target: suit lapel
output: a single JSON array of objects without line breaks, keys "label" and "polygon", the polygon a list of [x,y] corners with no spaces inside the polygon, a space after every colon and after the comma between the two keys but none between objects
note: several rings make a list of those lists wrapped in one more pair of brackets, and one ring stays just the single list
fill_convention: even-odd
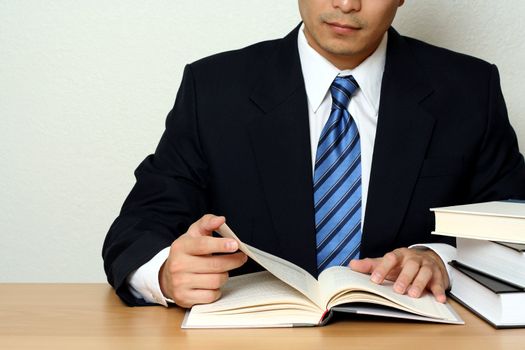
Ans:
[{"label": "suit lapel", "polygon": [[[295,262],[316,276],[315,227],[313,201],[312,176],[307,102],[297,46],[297,28],[278,44],[278,48],[268,61],[267,67],[250,97],[263,114],[252,122],[249,132],[265,195],[272,219],[280,257]],[[390,250],[404,218],[433,129],[434,118],[423,109],[422,102],[434,91],[418,69],[418,65],[407,44],[394,30],[390,30],[386,64],[383,78],[378,123],[376,134],[361,251],[363,256],[376,256]]]},{"label": "suit lapel", "polygon": [[268,206],[272,219],[280,256],[297,264],[316,276],[315,228],[313,202],[312,173],[307,100],[297,46],[297,37],[298,27],[281,41],[278,48],[268,61],[266,71],[262,74],[257,86],[252,94],[251,99],[264,114],[252,122],[250,130],[252,145]]},{"label": "suit lapel", "polygon": [[410,47],[401,36],[391,28],[389,32],[387,56],[381,91],[381,98],[373,156],[361,252],[363,256],[379,256],[390,250],[404,218],[433,129],[434,118],[422,108],[422,101],[432,93],[432,88],[425,80],[420,72],[418,63],[412,55]]}]

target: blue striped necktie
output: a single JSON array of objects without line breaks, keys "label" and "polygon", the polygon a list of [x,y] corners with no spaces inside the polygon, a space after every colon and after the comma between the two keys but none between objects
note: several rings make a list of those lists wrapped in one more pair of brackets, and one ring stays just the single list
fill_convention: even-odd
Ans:
[{"label": "blue striped necktie", "polygon": [[361,150],[359,133],[355,122],[348,112],[348,107],[351,97],[359,86],[352,76],[340,77],[338,76],[331,85],[330,90],[332,97],[332,108],[329,118],[322,131],[318,144],[314,174],[314,199],[316,230],[317,256],[317,264],[319,272],[334,265],[347,265],[351,259],[359,258],[359,250],[361,239]]}]

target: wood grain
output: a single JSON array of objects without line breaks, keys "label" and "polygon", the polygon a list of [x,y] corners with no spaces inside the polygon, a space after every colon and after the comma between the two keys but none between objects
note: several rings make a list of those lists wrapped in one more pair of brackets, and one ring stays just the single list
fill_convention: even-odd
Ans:
[{"label": "wood grain", "polygon": [[104,284],[0,284],[0,349],[236,349],[304,349],[409,349],[413,348],[450,350],[454,349],[525,349],[525,329],[496,330],[453,301],[454,307],[465,321],[466,325],[447,325],[388,320],[380,318],[342,316],[326,327],[286,329],[191,330],[181,330],[180,325],[185,311],[175,307],[126,307],[116,296],[111,288]]}]

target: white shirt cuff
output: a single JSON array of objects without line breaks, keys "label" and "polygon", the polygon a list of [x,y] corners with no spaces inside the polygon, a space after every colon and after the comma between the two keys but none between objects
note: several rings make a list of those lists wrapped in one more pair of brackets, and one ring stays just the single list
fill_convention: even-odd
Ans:
[{"label": "white shirt cuff", "polygon": [[448,262],[456,259],[456,248],[450,245],[442,243],[427,243],[425,244],[415,244],[410,246],[409,248],[424,248],[429,249],[435,252],[439,256],[443,263],[446,268],[450,284],[449,288],[453,286],[453,281],[451,275],[451,267]]},{"label": "white shirt cuff", "polygon": [[161,291],[159,280],[159,272],[162,265],[165,262],[169,255],[170,247],[166,247],[158,253],[150,260],[128,276],[127,280],[130,291],[136,298],[144,299],[146,302],[159,304],[168,307],[168,302],[173,303],[171,299],[166,298]]}]

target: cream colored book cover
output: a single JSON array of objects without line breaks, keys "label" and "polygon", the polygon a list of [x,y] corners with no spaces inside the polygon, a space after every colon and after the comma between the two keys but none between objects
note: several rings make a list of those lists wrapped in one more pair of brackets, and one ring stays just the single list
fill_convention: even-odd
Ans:
[{"label": "cream colored book cover", "polygon": [[433,234],[487,240],[491,240],[518,243],[525,243],[525,201],[509,200],[507,201],[496,201],[447,207],[435,208],[430,209],[435,213],[435,229]]}]

